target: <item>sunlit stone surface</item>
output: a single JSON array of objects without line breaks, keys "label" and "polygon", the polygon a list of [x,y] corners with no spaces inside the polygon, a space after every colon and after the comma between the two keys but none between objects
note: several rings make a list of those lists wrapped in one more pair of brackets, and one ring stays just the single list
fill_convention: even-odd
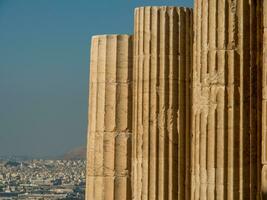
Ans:
[{"label": "sunlit stone surface", "polygon": [[192,131],[193,135],[192,144],[192,199],[227,199],[232,200],[257,199],[260,195],[259,189],[260,185],[260,173],[261,115],[261,52],[261,15],[262,1],[229,0],[196,0],[194,10],[194,30],[195,34],[194,45],[193,84]]},{"label": "sunlit stone surface", "polygon": [[164,7],[141,7],[135,9],[134,32],[134,81],[133,85],[134,89],[133,99],[134,105],[133,116],[133,156],[132,160],[133,166],[133,199],[138,200],[159,199],[157,200],[178,199],[185,199],[189,192],[190,187],[189,183],[190,179],[189,171],[190,153],[190,83],[189,85],[192,62],[192,32],[193,18],[191,9],[175,7]]},{"label": "sunlit stone surface", "polygon": [[95,36],[92,41],[90,81],[87,178],[86,200],[93,200],[216,200],[267,200],[267,0],[195,0],[194,15],[192,9],[166,6],[155,7],[153,6],[136,8],[134,14],[134,38],[125,35]]},{"label": "sunlit stone surface", "polygon": [[121,200],[131,198],[131,188],[130,184],[131,166],[131,157],[132,103],[132,37],[127,35],[105,35],[101,36],[95,36],[92,38],[90,76],[89,121],[88,134],[87,181],[86,200],[110,200],[114,199]]}]

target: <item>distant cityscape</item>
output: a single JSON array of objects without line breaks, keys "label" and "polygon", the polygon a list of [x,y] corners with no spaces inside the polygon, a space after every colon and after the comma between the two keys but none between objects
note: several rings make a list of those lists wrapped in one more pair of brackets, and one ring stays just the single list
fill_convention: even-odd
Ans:
[{"label": "distant cityscape", "polygon": [[31,159],[29,160],[22,157],[0,157],[0,200],[21,200],[25,199],[55,200],[85,200],[85,170],[86,160],[57,160]]}]

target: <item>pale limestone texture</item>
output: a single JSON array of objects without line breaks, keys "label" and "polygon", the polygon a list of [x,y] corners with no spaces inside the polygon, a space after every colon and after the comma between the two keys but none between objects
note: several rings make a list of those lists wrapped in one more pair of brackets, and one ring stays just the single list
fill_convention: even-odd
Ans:
[{"label": "pale limestone texture", "polygon": [[262,0],[257,1],[233,0],[196,0],[194,11],[194,32],[193,91],[192,131],[193,135],[192,144],[192,176],[191,199],[243,200],[248,199],[254,200],[260,198],[260,170],[261,114],[261,56],[260,52],[261,38],[261,18]]},{"label": "pale limestone texture", "polygon": [[87,179],[86,200],[107,200],[118,199],[116,200],[131,199],[130,173],[131,165],[131,139],[132,123],[131,119],[132,111],[132,37],[127,35],[104,35],[100,36],[95,36],[92,38],[90,72],[90,86],[89,109],[88,143],[87,168]]},{"label": "pale limestone texture", "polygon": [[192,10],[187,8],[169,7],[142,7],[135,9],[134,32],[134,71],[133,86],[134,90],[133,97],[134,106],[133,113],[133,155],[132,160],[133,200],[166,200],[185,199],[189,193],[190,187],[189,183],[190,179],[190,106],[190,84],[189,84],[192,62]]},{"label": "pale limestone texture", "polygon": [[92,40],[90,78],[87,179],[86,200],[215,200],[267,200],[267,0],[195,0],[193,28],[193,14],[191,9],[165,6],[159,7],[141,7],[134,10],[134,37],[123,35],[95,36]]}]

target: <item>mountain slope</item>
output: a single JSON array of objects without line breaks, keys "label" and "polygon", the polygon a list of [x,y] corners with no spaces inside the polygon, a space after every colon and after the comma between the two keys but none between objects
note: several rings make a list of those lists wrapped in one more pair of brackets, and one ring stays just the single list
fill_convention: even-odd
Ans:
[{"label": "mountain slope", "polygon": [[64,155],[63,158],[65,160],[85,160],[86,158],[86,147],[82,146],[71,150]]}]

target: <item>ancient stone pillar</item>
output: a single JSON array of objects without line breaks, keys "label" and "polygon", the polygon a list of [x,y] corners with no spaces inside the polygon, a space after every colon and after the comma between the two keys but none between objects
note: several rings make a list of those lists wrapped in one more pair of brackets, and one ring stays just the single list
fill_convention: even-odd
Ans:
[{"label": "ancient stone pillar", "polygon": [[262,194],[263,200],[267,200],[267,0],[263,0],[263,74],[262,72],[263,78],[263,87],[262,85],[263,90],[263,94],[262,111],[263,116],[262,121],[262,134],[263,132],[262,139],[262,162],[263,166],[262,173]]},{"label": "ancient stone pillar", "polygon": [[133,200],[174,200],[179,199],[183,200],[188,199],[190,187],[189,183],[190,179],[190,147],[190,108],[191,102],[189,85],[192,56],[192,10],[187,8],[169,7],[142,7],[135,9],[134,40],[134,81],[133,85],[134,89],[133,132]]},{"label": "ancient stone pillar", "polygon": [[86,200],[122,200],[131,199],[131,188],[130,184],[131,164],[131,150],[132,112],[132,38],[127,35],[103,35],[92,37],[91,52],[90,74],[89,121],[88,132],[87,175]]},{"label": "ancient stone pillar", "polygon": [[193,132],[192,147],[192,164],[193,168],[192,181],[192,199],[242,200],[249,199],[253,200],[259,198],[259,192],[258,188],[260,180],[259,166],[260,160],[260,127],[259,123],[261,117],[259,108],[261,104],[260,95],[260,69],[257,50],[260,41],[257,35],[259,33],[257,17],[260,11],[260,1],[238,0],[195,0],[194,34],[193,94],[192,131]]}]

